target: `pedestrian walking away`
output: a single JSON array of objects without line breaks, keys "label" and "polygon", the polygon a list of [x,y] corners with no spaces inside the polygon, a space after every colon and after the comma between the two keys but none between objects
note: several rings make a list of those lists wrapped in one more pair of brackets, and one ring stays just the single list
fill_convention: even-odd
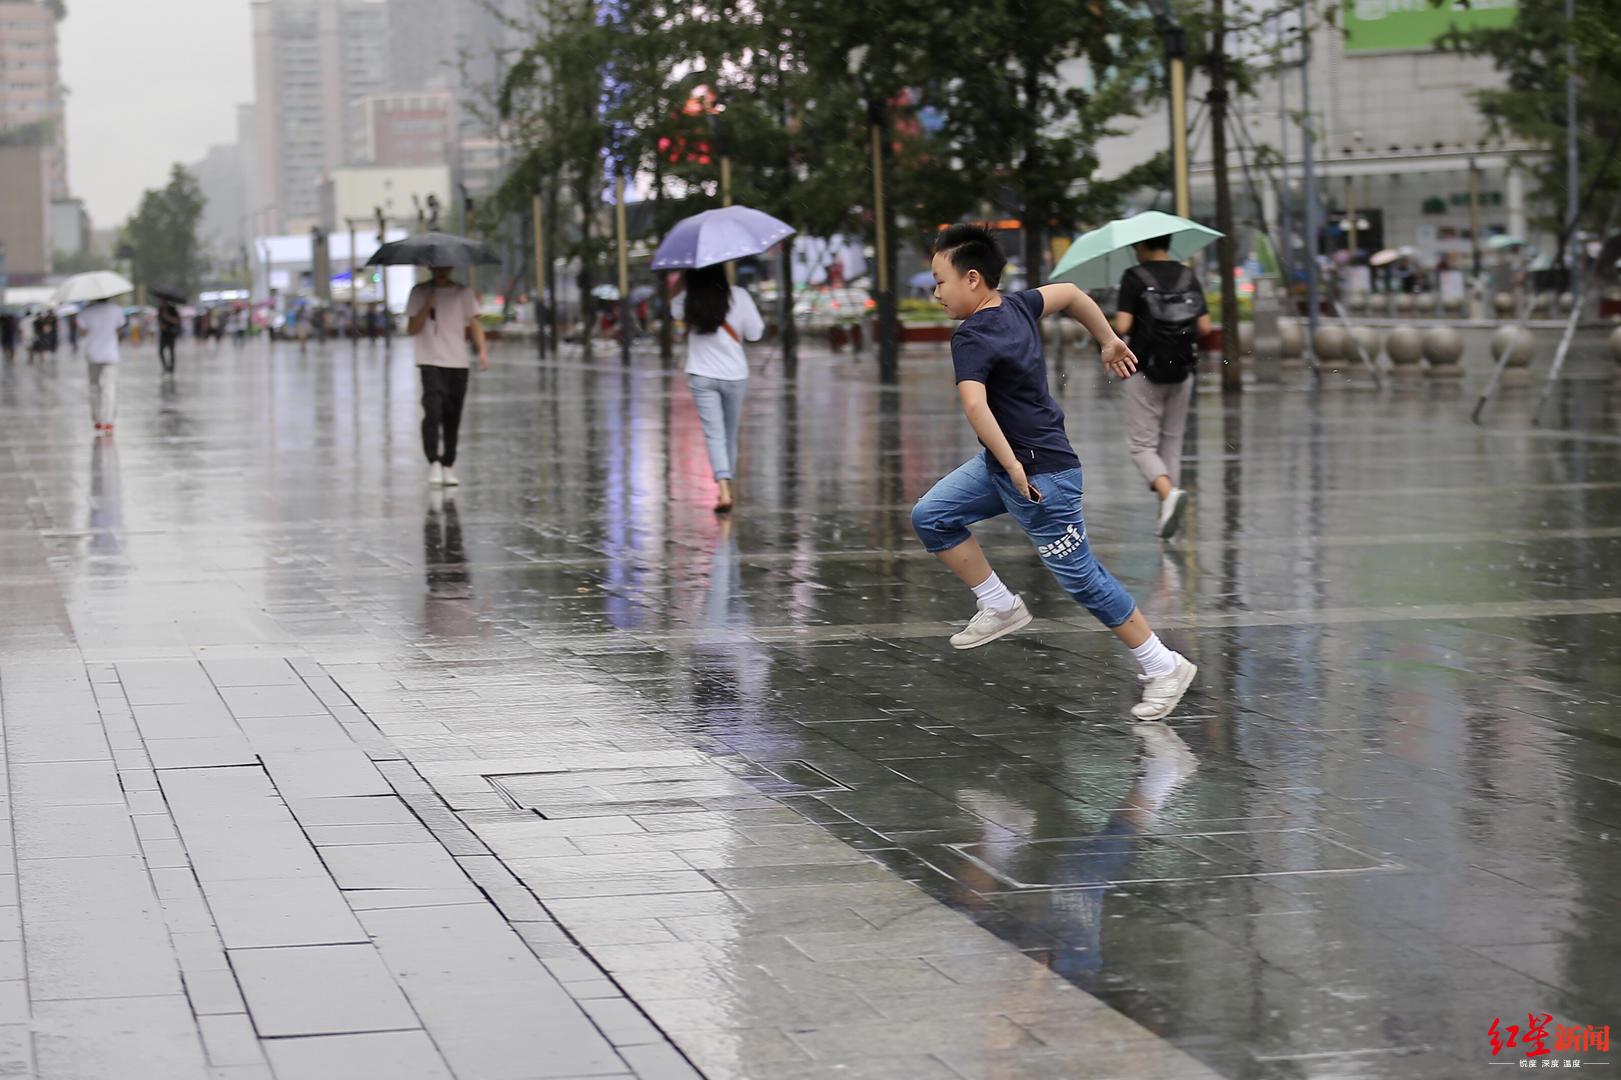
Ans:
[{"label": "pedestrian walking away", "polygon": [[981,646],[1028,625],[1032,618],[1022,598],[1009,590],[992,568],[968,526],[1004,513],[1011,514],[1059,585],[1130,648],[1142,671],[1143,697],[1130,711],[1141,720],[1159,720],[1173,711],[1197,673],[1196,666],[1161,642],[1124,588],[1092,555],[1082,511],[1082,471],[1066,432],[1062,410],[1050,394],[1038,320],[1045,315],[1069,314],[1079,320],[1101,345],[1104,370],[1122,380],[1136,371],[1136,359],[1094,302],[1074,284],[1055,284],[1004,296],[997,289],[1006,257],[993,236],[981,226],[958,224],[940,233],[933,258],[935,294],[949,317],[961,321],[950,342],[960,403],[984,450],[930,488],[912,510],[912,524],[921,541],[974,592],[979,610],[950,643],[959,650]]},{"label": "pedestrian walking away", "polygon": [[159,334],[159,355],[164,373],[173,373],[175,366],[175,350],[177,341],[182,329],[182,319],[179,311],[172,301],[163,300],[158,312]]},{"label": "pedestrian walking away", "polygon": [[116,380],[120,358],[119,333],[126,321],[122,308],[113,300],[102,300],[88,305],[80,312],[79,321],[85,340],[85,349],[89,379],[90,401],[93,422],[98,433],[109,433],[113,431],[116,408]]},{"label": "pedestrian walking away", "polygon": [[429,463],[429,484],[453,486],[459,483],[452,469],[457,459],[458,437],[470,370],[466,335],[470,329],[482,371],[489,369],[486,339],[479,317],[479,304],[472,288],[452,281],[452,267],[434,267],[432,280],[414,286],[407,303],[408,334],[414,338],[417,365],[421,374],[423,411],[422,434],[424,451]]},{"label": "pedestrian walking away", "polygon": [[1180,485],[1182,445],[1196,376],[1198,339],[1211,331],[1211,318],[1197,274],[1170,256],[1171,237],[1163,236],[1133,245],[1139,263],[1125,272],[1119,285],[1116,331],[1128,340],[1138,363],[1138,371],[1124,383],[1128,448],[1134,463],[1160,501],[1155,523],[1155,534],[1165,539],[1176,535],[1188,504],[1188,494]]},{"label": "pedestrian walking away", "polygon": [[741,419],[749,372],[743,341],[760,341],[765,329],[762,317],[747,290],[729,283],[722,265],[686,270],[671,306],[673,316],[684,319],[688,328],[688,360],[685,371],[705,437],[718,494],[714,509],[717,513],[729,513],[734,505]]}]

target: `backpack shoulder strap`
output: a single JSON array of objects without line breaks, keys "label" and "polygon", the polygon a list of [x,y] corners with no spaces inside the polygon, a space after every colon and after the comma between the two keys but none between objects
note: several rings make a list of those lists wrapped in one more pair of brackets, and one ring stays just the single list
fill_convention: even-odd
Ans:
[{"label": "backpack shoulder strap", "polygon": [[1180,292],[1190,292],[1198,289],[1198,281],[1191,268],[1183,265],[1174,290]]},{"label": "backpack shoulder strap", "polygon": [[1159,288],[1158,282],[1152,272],[1146,265],[1140,263],[1132,268],[1132,272],[1136,275],[1145,290],[1157,292]]}]

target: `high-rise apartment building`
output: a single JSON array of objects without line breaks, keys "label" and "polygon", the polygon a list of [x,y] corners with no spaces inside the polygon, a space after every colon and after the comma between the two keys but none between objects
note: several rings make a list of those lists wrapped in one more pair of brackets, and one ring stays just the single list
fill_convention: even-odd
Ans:
[{"label": "high-rise apartment building", "polygon": [[257,178],[259,231],[301,231],[320,221],[320,183],[330,171],[344,164],[352,135],[353,102],[385,90],[388,78],[388,10],[383,0],[254,0]]},{"label": "high-rise apartment building", "polygon": [[461,138],[489,134],[479,116],[490,111],[479,106],[488,100],[523,42],[523,34],[511,27],[501,13],[519,13],[525,6],[521,0],[496,0],[494,10],[482,0],[388,0],[391,88],[396,91],[450,89],[457,95]]},{"label": "high-rise apartment building", "polygon": [[23,142],[43,148],[51,200],[68,200],[66,129],[58,56],[57,15],[52,5],[26,0],[0,0],[0,132],[11,133],[10,143]]}]

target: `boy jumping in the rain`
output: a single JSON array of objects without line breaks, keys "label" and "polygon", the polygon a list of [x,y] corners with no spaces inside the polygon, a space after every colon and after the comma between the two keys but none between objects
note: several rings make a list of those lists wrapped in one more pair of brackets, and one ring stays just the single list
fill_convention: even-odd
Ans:
[{"label": "boy jumping in the rain", "polygon": [[1088,545],[1082,511],[1081,468],[1065,429],[1063,412],[1049,392],[1038,318],[1065,312],[1077,318],[1101,345],[1104,368],[1120,379],[1132,375],[1136,360],[1094,301],[1072,284],[1055,284],[1003,297],[997,290],[1006,256],[986,228],[959,223],[940,234],[933,258],[936,296],[950,317],[963,320],[950,340],[956,380],[964,411],[985,450],[934,485],[913,508],[912,524],[927,550],[935,554],[976,594],[979,611],[950,642],[960,650],[979,646],[1026,626],[1032,618],[1022,599],[1010,591],[993,571],[967,526],[1007,512],[1013,516],[1059,584],[1128,646],[1142,669],[1143,696],[1131,711],[1140,720],[1160,720],[1175,708],[1196,674],[1196,665],[1161,643],[1121,584],[1095,559]]}]

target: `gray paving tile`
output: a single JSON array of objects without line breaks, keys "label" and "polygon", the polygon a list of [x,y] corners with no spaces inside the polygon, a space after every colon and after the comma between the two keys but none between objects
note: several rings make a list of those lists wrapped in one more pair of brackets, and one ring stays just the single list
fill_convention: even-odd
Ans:
[{"label": "gray paving tile", "polygon": [[392,790],[363,752],[357,749],[298,752],[278,751],[263,753],[262,759],[283,798],[289,801],[307,799],[392,795]]},{"label": "gray paving tile", "polygon": [[33,1045],[33,1029],[28,1023],[0,1025],[0,1076],[31,1077],[37,1075]]},{"label": "gray paving tile", "polygon": [[353,845],[326,848],[321,856],[340,888],[348,890],[373,889],[398,889],[467,890],[472,898],[477,899],[477,891],[456,861],[435,842],[402,844]]},{"label": "gray paving tile", "polygon": [[370,944],[277,948],[232,949],[229,955],[255,1026],[261,1037],[331,1034],[419,1028],[417,1017]]},{"label": "gray paving tile", "polygon": [[255,879],[205,882],[204,891],[224,943],[228,948],[243,949],[364,942],[367,937],[336,887],[323,873],[313,877]]},{"label": "gray paving tile", "polygon": [[25,922],[29,990],[35,1002],[49,1000],[174,995],[182,992],[178,969],[163,922],[154,916],[115,919]]},{"label": "gray paving tile", "polygon": [[139,855],[139,848],[127,808],[121,804],[94,804],[96,805],[28,807],[13,822],[17,857],[27,859]]},{"label": "gray paving tile", "polygon": [[200,664],[191,660],[122,661],[116,665],[125,696],[132,705],[173,704],[207,700],[218,696]]},{"label": "gray paving tile", "polygon": [[123,798],[111,760],[103,762],[57,762],[11,763],[9,769],[11,793],[18,805],[31,808],[92,805],[96,804],[122,806]]},{"label": "gray paving tile", "polygon": [[391,792],[385,795],[344,797],[288,798],[286,803],[300,823],[306,827],[352,825],[419,825],[418,820],[404,802]]},{"label": "gray paving tile", "polygon": [[118,998],[102,997],[90,1000],[38,1002],[34,1010],[34,1044],[40,1077],[123,1077],[135,1061],[146,1075],[185,1080],[206,1077],[206,1061],[197,1027],[183,996]]},{"label": "gray paving tile", "polygon": [[[185,990],[194,1012],[201,1016],[246,1012],[246,1007],[234,974],[229,968],[195,970],[183,967],[182,974]],[[221,952],[221,963],[225,962]]]},{"label": "gray paving tile", "polygon": [[203,668],[216,687],[264,686],[294,684],[300,681],[298,674],[287,661],[279,657],[259,658],[216,658],[202,661]]},{"label": "gray paving tile", "polygon": [[277,1039],[267,1043],[266,1048],[278,1076],[300,1080],[453,1080],[453,1076],[433,1043],[423,1031],[410,1031]]},{"label": "gray paving tile", "polygon": [[292,683],[273,685],[254,685],[222,686],[219,691],[233,716],[239,718],[262,717],[327,716],[326,707],[300,680]]},{"label": "gray paving tile", "polygon": [[138,913],[155,914],[159,906],[142,861],[138,856],[103,856],[99,857],[30,859],[19,862],[18,890],[30,925],[41,922],[128,917]]},{"label": "gray paving tile", "polygon": [[214,738],[237,735],[239,731],[224,703],[215,695],[181,703],[132,706],[131,711],[141,734],[147,740],[185,740]]},{"label": "gray paving tile", "polygon": [[212,1066],[264,1065],[267,1061],[252,1022],[244,1011],[240,1013],[199,1016],[198,1020],[207,1059]]}]

